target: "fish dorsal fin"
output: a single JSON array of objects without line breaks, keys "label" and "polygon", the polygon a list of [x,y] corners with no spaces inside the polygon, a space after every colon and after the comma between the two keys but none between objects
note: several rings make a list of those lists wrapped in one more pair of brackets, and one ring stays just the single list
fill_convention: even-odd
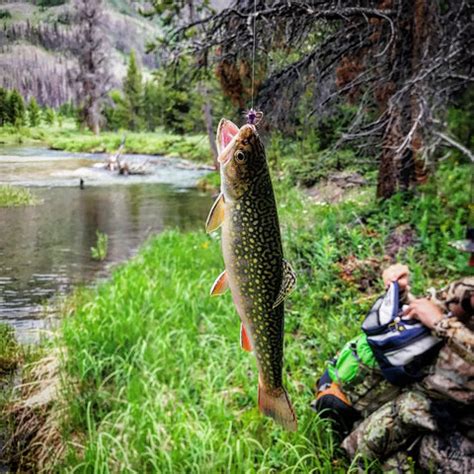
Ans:
[{"label": "fish dorsal fin", "polygon": [[224,196],[221,192],[211,208],[206,223],[206,231],[209,233],[214,231],[218,229],[221,225],[224,219],[224,213],[225,205]]},{"label": "fish dorsal fin", "polygon": [[240,340],[241,348],[245,350],[245,351],[252,352],[253,350],[251,342],[244,325],[245,324],[241,323],[241,329]]},{"label": "fish dorsal fin", "polygon": [[272,307],[275,308],[285,300],[288,296],[288,295],[292,293],[296,287],[296,275],[290,264],[283,258],[283,275],[281,288],[279,293]]},{"label": "fish dorsal fin", "polygon": [[223,294],[228,288],[228,280],[226,270],[224,270],[217,278],[214,283],[211,289],[210,294],[212,296],[217,296]]}]

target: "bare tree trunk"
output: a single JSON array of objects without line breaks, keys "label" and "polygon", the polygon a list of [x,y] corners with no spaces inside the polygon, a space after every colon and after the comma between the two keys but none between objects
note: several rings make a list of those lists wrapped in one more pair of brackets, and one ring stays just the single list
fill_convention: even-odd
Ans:
[{"label": "bare tree trunk", "polygon": [[[415,0],[413,20],[413,39],[412,62],[412,75],[414,76],[419,73],[423,56],[424,47],[429,39],[429,28],[434,26],[430,21],[430,12],[427,0]],[[421,125],[415,124],[422,111],[419,103],[417,91],[415,89],[411,94],[411,123],[417,125],[411,141],[411,145],[414,169],[413,176],[414,185],[425,182],[427,178],[427,169],[420,153],[423,147],[423,138]]]},{"label": "bare tree trunk", "polygon": [[219,168],[219,162],[217,161],[218,155],[216,142],[213,128],[212,111],[212,107],[209,96],[207,88],[204,84],[200,84],[199,88],[204,100],[202,109],[203,111],[203,116],[208,136],[209,142],[213,157],[213,161],[215,169],[218,170]]},{"label": "bare tree trunk", "polygon": [[383,142],[383,149],[379,164],[379,170],[378,175],[376,196],[379,198],[386,199],[393,195],[396,191],[397,187],[397,169],[396,162],[393,150],[401,134],[400,129],[399,116],[393,118],[387,126]]}]

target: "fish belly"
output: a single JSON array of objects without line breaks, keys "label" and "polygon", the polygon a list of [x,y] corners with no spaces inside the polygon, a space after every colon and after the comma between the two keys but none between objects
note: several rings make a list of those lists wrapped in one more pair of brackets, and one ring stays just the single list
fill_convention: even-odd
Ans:
[{"label": "fish belly", "polygon": [[236,203],[226,203],[226,216],[223,223],[222,236],[223,253],[230,288],[237,311],[246,329],[256,356],[261,382],[270,390],[279,390],[282,386],[283,343],[284,331],[284,305],[280,304],[276,309],[272,308],[280,289],[282,280],[282,253],[280,233],[276,211],[273,217],[270,212],[262,213],[249,203],[242,202]]}]

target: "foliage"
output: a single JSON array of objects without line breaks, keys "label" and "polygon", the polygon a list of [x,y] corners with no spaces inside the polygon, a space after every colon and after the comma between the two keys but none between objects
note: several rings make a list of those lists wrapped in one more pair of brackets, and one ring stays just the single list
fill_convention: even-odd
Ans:
[{"label": "foliage", "polygon": [[43,110],[43,119],[47,125],[54,125],[55,119],[55,113],[53,109],[49,107],[45,107]]},{"label": "foliage", "polygon": [[0,86],[0,127],[6,125],[8,122],[8,91]]},{"label": "foliage", "polygon": [[38,203],[37,199],[28,189],[6,185],[0,185],[0,207],[9,207],[18,206],[33,205]]},{"label": "foliage", "polygon": [[[474,150],[474,87],[471,86],[457,101],[453,102],[452,106],[448,109],[447,118],[447,126],[448,132],[463,144],[470,150]],[[461,155],[457,149],[455,152],[461,159]]]},{"label": "foliage", "polygon": [[2,373],[10,371],[16,367],[20,360],[20,350],[17,342],[15,338],[14,330],[9,324],[0,323],[0,386],[1,388],[2,377]]},{"label": "foliage", "polygon": [[[157,237],[133,260],[115,271],[110,282],[100,285],[77,309],[74,316],[64,321],[60,345],[66,347],[63,374],[68,413],[64,433],[74,443],[78,435],[85,440],[84,452],[78,458],[72,449],[63,469],[140,472],[198,472],[206,470],[217,472],[355,472],[357,467],[346,462],[326,425],[308,407],[316,379],[324,369],[325,363],[348,339],[358,333],[361,320],[382,287],[380,276],[387,239],[401,223],[414,229],[418,237],[410,247],[400,249],[397,257],[411,266],[413,292],[421,295],[430,284],[438,286],[466,271],[466,257],[448,245],[448,241],[462,237],[468,196],[464,191],[468,183],[465,166],[450,162],[441,168],[434,182],[421,189],[418,197],[411,200],[399,194],[380,205],[371,197],[333,206],[314,205],[299,192],[284,185],[276,185],[286,254],[298,273],[298,288],[287,303],[286,330],[286,383],[299,417],[299,431],[294,434],[284,432],[270,420],[261,416],[256,409],[257,377],[253,357],[239,349],[238,337],[240,324],[229,295],[213,299],[205,295],[222,266],[219,238],[198,232],[187,234],[168,232]],[[348,276],[345,265],[348,260],[362,263],[359,269]],[[447,196],[454,201],[452,206],[446,204]],[[377,472],[373,465],[368,472]]]},{"label": "foliage", "polygon": [[[155,133],[128,133],[125,145],[125,153],[174,156],[197,161],[210,161],[210,155],[209,146],[205,136],[197,135],[184,136],[160,132]],[[52,149],[65,150],[75,152],[115,152],[119,147],[123,137],[122,133],[103,132],[100,136],[84,133],[66,131],[52,136],[45,135],[45,140]]]},{"label": "foliage", "polygon": [[67,1],[65,0],[40,0],[36,3],[40,6],[43,7],[49,7],[62,5]]},{"label": "foliage", "polygon": [[146,82],[144,87],[143,106],[143,119],[146,130],[153,131],[162,124],[163,120],[162,101],[162,94],[160,89],[154,80]]},{"label": "foliage", "polygon": [[28,121],[30,126],[33,127],[37,127],[40,123],[41,117],[40,112],[41,114],[41,110],[35,98],[33,97],[29,100],[28,107]]},{"label": "foliage", "polygon": [[452,45],[470,45],[468,4],[461,0],[438,2],[395,0],[387,1],[325,0],[317,2],[257,2],[235,0],[213,14],[179,15],[165,3],[155,2],[156,12],[168,11],[176,18],[171,28],[164,30],[164,39],[159,43],[162,55],[176,62],[178,58],[193,55],[199,59],[193,64],[196,71],[215,63],[224,92],[243,109],[253,87],[256,91],[255,104],[264,104],[270,124],[286,133],[293,133],[303,102],[306,106],[305,116],[327,119],[342,102],[353,105],[357,109],[344,129],[342,140],[355,142],[364,149],[364,154],[379,162],[377,197],[389,197],[398,190],[407,191],[422,182],[424,166],[443,145],[454,141],[443,138],[446,108],[469,84],[471,53],[464,55],[464,48]]},{"label": "foliage", "polygon": [[93,259],[99,261],[103,261],[107,257],[108,249],[108,235],[97,230],[96,233],[97,239],[97,243],[95,247],[91,247],[91,255]]},{"label": "foliage", "polygon": [[138,66],[136,59],[135,53],[133,50],[130,54],[129,63],[126,76],[123,85],[124,98],[123,105],[125,105],[125,109],[123,113],[126,119],[125,126],[128,130],[136,131],[141,128],[141,122],[143,103],[143,95],[142,74]]},{"label": "foliage", "polygon": [[0,19],[4,20],[11,19],[12,17],[11,12],[7,10],[0,10]]},{"label": "foliage", "polygon": [[8,122],[16,127],[22,126],[25,122],[26,115],[25,114],[25,106],[23,98],[18,91],[15,89],[9,93],[7,103],[7,118]]}]

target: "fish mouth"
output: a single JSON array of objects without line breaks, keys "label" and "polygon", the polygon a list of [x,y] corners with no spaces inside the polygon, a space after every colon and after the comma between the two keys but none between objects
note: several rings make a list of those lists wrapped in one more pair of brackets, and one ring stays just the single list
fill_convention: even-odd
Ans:
[{"label": "fish mouth", "polygon": [[230,159],[232,155],[233,148],[234,148],[240,131],[239,127],[229,120],[223,118],[220,122],[217,131],[217,135],[216,140],[218,152],[218,162],[222,164],[226,164]]}]

